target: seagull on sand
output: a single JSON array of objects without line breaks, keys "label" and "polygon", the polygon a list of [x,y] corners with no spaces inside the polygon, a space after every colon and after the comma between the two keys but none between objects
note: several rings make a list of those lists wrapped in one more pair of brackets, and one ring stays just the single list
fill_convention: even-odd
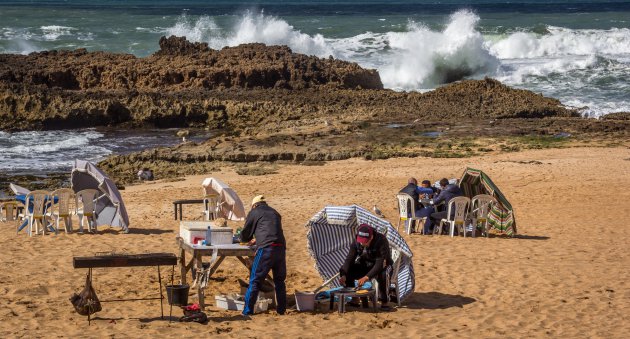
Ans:
[{"label": "seagull on sand", "polygon": [[382,218],[384,218],[385,217],[380,209],[375,205],[373,207],[373,212],[378,216]]}]

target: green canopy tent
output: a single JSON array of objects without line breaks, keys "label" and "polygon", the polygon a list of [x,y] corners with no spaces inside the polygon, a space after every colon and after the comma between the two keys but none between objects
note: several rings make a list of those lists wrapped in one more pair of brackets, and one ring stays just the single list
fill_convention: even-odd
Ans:
[{"label": "green canopy tent", "polygon": [[513,208],[509,202],[498,188],[492,181],[483,171],[471,168],[467,168],[464,172],[459,182],[460,188],[465,196],[471,198],[479,194],[487,194],[492,196],[498,201],[493,205],[488,217],[488,223],[493,227],[511,236],[516,234],[517,232]]}]

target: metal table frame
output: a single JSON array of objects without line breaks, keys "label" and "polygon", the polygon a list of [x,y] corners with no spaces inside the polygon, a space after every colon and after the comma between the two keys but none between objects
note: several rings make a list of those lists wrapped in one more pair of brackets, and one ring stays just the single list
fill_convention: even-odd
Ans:
[{"label": "metal table frame", "polygon": [[[209,269],[208,277],[212,276],[226,257],[236,257],[250,272],[256,252],[254,248],[248,246],[236,244],[226,245],[202,246],[193,246],[184,241],[180,236],[176,238],[179,249],[179,264],[181,275],[181,284],[186,284],[187,273],[193,269],[203,270],[202,261],[202,256],[212,256],[215,250],[217,253],[217,259]],[[199,283],[196,288],[199,305],[202,310],[205,308],[205,292]],[[189,262],[186,264],[186,252],[192,256]],[[273,284],[272,278],[268,275],[267,280]]]},{"label": "metal table frame", "polygon": [[[73,268],[88,268],[90,283],[92,283],[93,273],[92,268],[99,268],[128,267],[144,267],[157,266],[158,281],[160,294],[160,297],[144,298],[118,299],[104,300],[100,300],[101,303],[109,302],[124,301],[160,300],[161,318],[164,319],[163,303],[164,295],[162,287],[162,282],[160,266],[172,266],[171,277],[171,285],[174,280],[174,269],[177,262],[177,258],[174,254],[162,253],[158,253],[162,256],[158,258],[150,258],[151,254],[129,255],[103,255],[92,257],[73,257]],[[172,304],[170,310],[169,317],[172,316]],[[88,314],[88,322],[90,322],[90,317]]]}]

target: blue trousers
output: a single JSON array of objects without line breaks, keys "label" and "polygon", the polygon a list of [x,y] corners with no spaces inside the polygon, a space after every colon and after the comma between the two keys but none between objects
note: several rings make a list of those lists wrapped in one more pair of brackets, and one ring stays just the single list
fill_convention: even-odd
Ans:
[{"label": "blue trousers", "polygon": [[[429,216],[433,213],[434,213],[434,208],[432,207],[424,207],[420,209],[415,211],[415,216],[420,218],[427,217],[427,218],[424,225],[423,226],[424,230],[424,234],[429,234],[431,229],[432,224],[432,220]],[[405,221],[405,226],[407,226],[407,223],[412,221],[409,220]]]},{"label": "blue trousers", "polygon": [[416,211],[416,213],[415,213],[417,217],[427,217],[424,226],[423,224],[424,229],[424,233],[425,235],[430,233],[431,228],[432,224],[432,221],[430,217],[431,214],[435,212],[433,207],[425,207],[421,209]]},{"label": "blue trousers", "polygon": [[245,315],[249,315],[253,314],[254,309],[260,289],[266,277],[270,270],[272,271],[277,303],[277,314],[284,314],[286,310],[286,287],[285,283],[286,277],[286,250],[284,246],[268,246],[257,250],[250,276],[250,282],[245,297],[245,307],[242,313]]}]

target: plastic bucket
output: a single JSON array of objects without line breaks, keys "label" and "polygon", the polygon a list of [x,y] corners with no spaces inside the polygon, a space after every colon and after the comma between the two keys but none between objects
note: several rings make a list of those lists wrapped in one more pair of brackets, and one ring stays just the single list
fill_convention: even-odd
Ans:
[{"label": "plastic bucket", "polygon": [[187,284],[182,285],[166,285],[167,298],[170,305],[180,306],[184,306],[188,305],[188,294],[190,286]]},{"label": "plastic bucket", "polygon": [[315,302],[315,293],[311,292],[304,292],[296,291],[295,293],[296,305],[298,311],[312,311],[314,310]]}]

